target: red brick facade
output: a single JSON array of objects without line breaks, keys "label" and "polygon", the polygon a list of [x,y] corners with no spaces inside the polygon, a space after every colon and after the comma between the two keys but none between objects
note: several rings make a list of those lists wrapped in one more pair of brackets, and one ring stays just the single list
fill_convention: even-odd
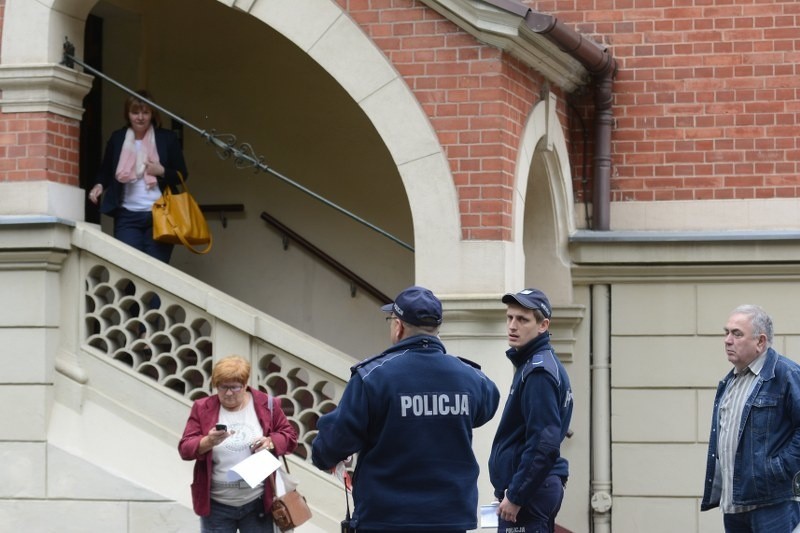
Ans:
[{"label": "red brick facade", "polygon": [[613,176],[611,184],[613,200],[689,200],[786,197],[800,197],[800,2],[790,0],[547,0],[525,3],[538,10],[555,14],[578,30],[609,46],[620,67],[614,87]]},{"label": "red brick facade", "polygon": [[[788,197],[800,196],[800,31],[800,2],[793,0],[525,0],[531,8],[554,15],[577,30],[609,46],[620,67],[615,84],[612,196],[614,201],[685,200]],[[509,194],[521,122],[534,104],[541,78],[500,51],[481,45],[415,0],[338,0],[341,4],[396,65],[428,112],[450,160],[462,203],[463,236],[469,239],[508,238]],[[580,163],[580,154],[574,153],[573,163]]]},{"label": "red brick facade", "polygon": [[46,180],[75,186],[79,186],[79,121],[50,113],[11,113],[0,115],[0,180],[5,181],[39,181]]},{"label": "red brick facade", "polygon": [[[553,14],[576,29],[609,46],[620,67],[614,86],[614,127],[612,137],[612,201],[641,200],[688,200],[786,197],[800,197],[800,31],[800,2],[789,0],[525,0],[534,10]],[[512,57],[478,41],[417,0],[337,0],[397,68],[427,113],[447,154],[461,203],[462,236],[466,239],[510,240],[512,189],[521,129],[539,96],[544,78]],[[51,113],[0,114],[0,180],[48,180],[77,185],[78,123]],[[577,200],[581,200],[581,136],[568,132]],[[560,94],[562,123],[567,124],[565,95]],[[6,2],[0,0],[0,25]],[[582,113],[590,126],[591,111]]]},{"label": "red brick facade", "polygon": [[[75,186],[79,186],[79,139],[80,123],[76,120],[50,113],[1,113],[0,118],[0,181],[39,181],[46,180]],[[4,22],[5,0],[0,0],[0,36]]]},{"label": "red brick facade", "polygon": [[417,0],[337,0],[340,4],[382,50],[403,77],[429,116],[448,158],[461,204],[462,237],[466,239],[511,240],[512,192],[520,134],[525,121],[538,99],[543,77],[500,50],[484,45]]}]

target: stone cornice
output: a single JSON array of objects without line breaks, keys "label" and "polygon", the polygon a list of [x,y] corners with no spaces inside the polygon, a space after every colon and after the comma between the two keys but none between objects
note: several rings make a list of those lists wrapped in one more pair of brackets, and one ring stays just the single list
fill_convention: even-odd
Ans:
[{"label": "stone cornice", "polygon": [[601,232],[579,231],[570,238],[569,248],[572,261],[573,282],[580,284],[634,282],[640,281],[701,279],[730,280],[764,279],[800,280],[800,232],[794,231],[648,232]]},{"label": "stone cornice", "polygon": [[28,65],[0,65],[0,89],[2,93],[0,100],[0,108],[3,113],[49,112],[77,120],[81,119],[84,110],[82,106],[83,99],[91,88],[93,76],[56,64],[30,64]]},{"label": "stone cornice", "polygon": [[36,216],[32,217],[10,217],[0,216],[0,239],[3,243],[3,247],[0,251],[0,271],[38,270],[55,272],[60,271],[71,247],[71,233],[73,224],[53,217]]},{"label": "stone cornice", "polygon": [[480,0],[420,0],[425,4],[485,44],[499,48],[518,58],[539,72],[556,85],[570,93],[588,82],[588,72],[579,61],[564,52],[544,37],[533,32],[525,25],[525,14],[501,9]]},{"label": "stone cornice", "polygon": [[[489,294],[485,295],[440,295],[444,311],[444,323],[441,336],[445,342],[449,339],[492,339],[505,341],[507,337],[505,326],[506,305],[501,302],[500,294]],[[574,360],[577,337],[575,332],[585,316],[585,307],[577,304],[553,304],[553,317],[551,321],[551,343],[562,362],[570,362]]]}]

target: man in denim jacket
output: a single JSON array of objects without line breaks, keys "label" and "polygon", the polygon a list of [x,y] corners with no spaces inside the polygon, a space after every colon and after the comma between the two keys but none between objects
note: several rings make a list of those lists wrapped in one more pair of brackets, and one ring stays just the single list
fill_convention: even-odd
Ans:
[{"label": "man in denim jacket", "polygon": [[725,327],[725,349],[728,360],[735,366],[719,384],[714,402],[704,494],[700,509],[705,510],[721,507],[725,529],[728,533],[750,532],[791,533],[800,522],[800,503],[793,492],[793,484],[800,480],[800,366],[772,349],[773,331],[772,320],[761,307],[743,304],[732,311]]}]

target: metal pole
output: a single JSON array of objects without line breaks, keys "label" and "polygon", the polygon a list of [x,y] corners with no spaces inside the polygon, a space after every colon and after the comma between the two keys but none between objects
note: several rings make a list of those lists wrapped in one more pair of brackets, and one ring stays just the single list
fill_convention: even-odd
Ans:
[{"label": "metal pole", "polygon": [[610,312],[610,285],[592,285],[591,290],[591,322],[592,336],[591,393],[592,426],[591,431],[591,479],[590,483],[592,518],[592,532],[597,533],[610,533],[612,508],[611,443],[611,418],[610,397],[611,393]]},{"label": "metal pole", "polygon": [[270,174],[332,208],[388,238],[403,247],[413,252],[414,248],[398,238],[333,202],[271,168],[263,161],[263,157],[257,157],[251,145],[243,142],[239,147],[236,146],[237,140],[235,136],[230,134],[216,135],[213,129],[211,132],[199,128],[152,101],[144,97],[122,84],[74,57],[74,46],[66,37],[63,47],[63,58],[61,64],[72,69],[75,62],[93,74],[109,82],[123,91],[165,114],[196,132],[219,150],[218,155],[223,159],[227,159],[233,156],[236,167],[240,169],[252,167]]}]

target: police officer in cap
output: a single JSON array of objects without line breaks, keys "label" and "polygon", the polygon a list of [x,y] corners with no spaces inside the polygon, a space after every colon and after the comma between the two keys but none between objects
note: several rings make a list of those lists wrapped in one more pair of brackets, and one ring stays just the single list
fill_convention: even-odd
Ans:
[{"label": "police officer in cap", "polygon": [[489,462],[490,477],[498,501],[498,532],[513,531],[523,533],[552,533],[555,528],[555,518],[560,508],[568,475],[568,462],[560,453],[560,446],[568,431],[573,408],[572,393],[569,377],[550,344],[549,328],[552,309],[546,295],[538,289],[526,289],[514,294],[507,294],[501,299],[507,306],[506,320],[509,349],[506,353],[515,369],[510,392],[492,446]]},{"label": "police officer in cap", "polygon": [[499,392],[496,386],[475,364],[447,353],[438,335],[442,317],[442,304],[427,288],[412,286],[401,292],[394,302],[383,307],[390,330],[391,348],[350,368],[351,377],[335,410],[321,417],[317,424],[318,434],[312,445],[312,461],[318,468],[328,471],[353,454],[359,453],[353,480],[354,511],[350,525],[360,533],[399,531],[414,532],[461,533],[477,527],[478,485],[479,467],[472,449],[472,430],[491,420],[498,406]]}]

